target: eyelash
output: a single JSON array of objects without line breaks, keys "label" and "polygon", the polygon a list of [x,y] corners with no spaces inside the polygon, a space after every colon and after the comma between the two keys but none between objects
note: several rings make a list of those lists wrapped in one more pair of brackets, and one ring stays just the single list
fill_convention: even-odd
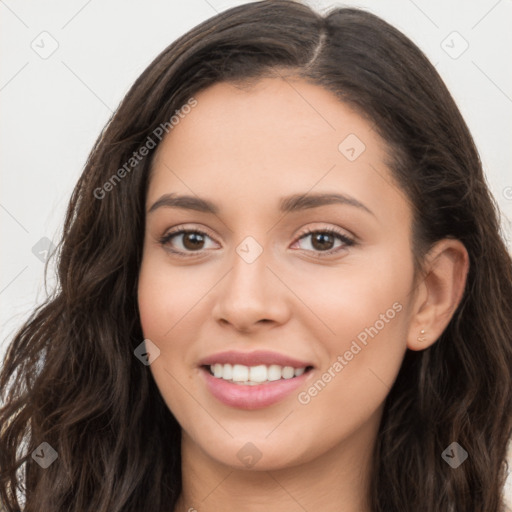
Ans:
[{"label": "eyelash", "polygon": [[[307,237],[307,236],[318,233],[331,235],[339,239],[345,245],[326,251],[315,251],[316,257],[325,257],[340,251],[347,247],[353,246],[356,244],[355,240],[347,236],[334,228],[316,229],[309,228],[298,236],[297,241]],[[175,230],[167,233],[159,239],[159,243],[167,250],[177,256],[186,258],[194,256],[201,253],[201,251],[195,251],[183,252],[174,250],[168,246],[169,242],[175,237],[184,234],[198,234],[214,240],[214,238],[207,233],[203,231],[195,229],[186,229],[179,225]]]}]

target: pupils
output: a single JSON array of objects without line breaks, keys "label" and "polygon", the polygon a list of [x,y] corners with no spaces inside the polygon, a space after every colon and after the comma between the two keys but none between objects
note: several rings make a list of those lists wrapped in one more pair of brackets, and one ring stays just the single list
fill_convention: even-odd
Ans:
[{"label": "pupils", "polygon": [[[166,233],[160,240],[160,244],[168,251],[176,255],[185,257],[194,256],[200,254],[204,251],[218,248],[219,244],[209,235],[205,232],[200,230],[186,229],[178,227],[173,231]],[[345,249],[356,244],[353,239],[334,229],[330,228],[324,229],[311,229],[301,234],[291,248],[297,248],[304,251],[316,253],[319,256],[329,255]]]}]

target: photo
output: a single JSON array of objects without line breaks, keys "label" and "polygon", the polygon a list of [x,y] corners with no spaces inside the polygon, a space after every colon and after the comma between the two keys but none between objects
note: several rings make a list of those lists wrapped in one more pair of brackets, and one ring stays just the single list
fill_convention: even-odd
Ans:
[{"label": "photo", "polygon": [[474,3],[408,0],[350,2],[291,0],[99,3],[87,1],[40,6],[7,0],[0,2],[5,60],[0,76],[3,148],[0,211],[4,231],[0,355],[0,512],[512,512],[512,149],[511,1],[504,0]]}]

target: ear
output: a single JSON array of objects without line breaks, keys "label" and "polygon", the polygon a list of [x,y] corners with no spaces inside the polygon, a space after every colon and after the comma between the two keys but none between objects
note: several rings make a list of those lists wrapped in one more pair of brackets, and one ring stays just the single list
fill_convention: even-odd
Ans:
[{"label": "ear", "polygon": [[432,345],[440,336],[447,326],[462,298],[469,268],[469,258],[466,248],[459,240],[451,239],[443,239],[435,244],[425,258],[423,277],[417,286],[412,314],[407,339],[407,347],[411,350],[422,350]]}]

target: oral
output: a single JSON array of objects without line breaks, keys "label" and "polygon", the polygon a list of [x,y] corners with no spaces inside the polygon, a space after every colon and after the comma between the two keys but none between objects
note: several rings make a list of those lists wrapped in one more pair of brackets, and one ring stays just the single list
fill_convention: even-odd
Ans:
[{"label": "oral", "polygon": [[282,366],[274,364],[270,365],[266,365],[248,366],[240,364],[223,364],[217,363],[205,367],[215,378],[241,385],[251,386],[282,380],[288,380],[300,376],[311,369],[311,366],[303,367]]}]

